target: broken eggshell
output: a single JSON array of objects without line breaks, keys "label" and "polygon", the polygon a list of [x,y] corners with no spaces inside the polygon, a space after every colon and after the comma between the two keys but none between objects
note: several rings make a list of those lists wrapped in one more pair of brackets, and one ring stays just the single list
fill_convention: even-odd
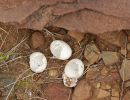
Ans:
[{"label": "broken eggshell", "polygon": [[77,82],[77,81],[83,74],[84,70],[84,66],[83,62],[79,59],[73,59],[71,60],[67,63],[65,67],[63,77],[62,75],[63,79],[64,85],[68,87],[72,87],[76,86]]},{"label": "broken eggshell", "polygon": [[64,85],[67,87],[75,87],[77,84],[77,78],[72,78],[68,77],[65,73],[62,75]]},{"label": "broken eggshell", "polygon": [[29,62],[30,64],[30,68],[33,72],[38,73],[43,72],[45,69],[47,65],[47,60],[45,56],[43,56],[45,55],[40,52],[35,52],[31,54],[30,57],[30,62]]},{"label": "broken eggshell", "polygon": [[70,46],[65,42],[61,40],[55,40],[51,43],[50,48],[52,55],[53,53],[54,58],[60,59],[61,60],[65,60],[70,58],[72,54],[72,50]]}]

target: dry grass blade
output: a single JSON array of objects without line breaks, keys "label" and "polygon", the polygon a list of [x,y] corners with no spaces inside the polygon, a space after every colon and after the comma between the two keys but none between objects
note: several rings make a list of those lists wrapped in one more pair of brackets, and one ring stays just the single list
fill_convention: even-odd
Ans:
[{"label": "dry grass blade", "polygon": [[[121,93],[120,100],[123,100],[124,87],[125,79],[125,69],[124,71],[125,68],[123,70],[123,81],[121,87]],[[124,62],[125,65],[123,66],[126,67],[126,63],[127,51],[127,40],[126,38],[125,45],[125,64]]]},{"label": "dry grass blade", "polygon": [[43,100],[47,100],[47,99],[40,97],[33,97],[28,99],[30,100],[34,99],[32,100],[36,99]]},{"label": "dry grass blade", "polygon": [[29,36],[23,39],[15,46],[10,50],[7,52],[12,52],[25,41],[29,38]]},{"label": "dry grass blade", "polygon": [[24,72],[19,75],[19,76],[13,84],[13,85],[10,90],[8,94],[5,99],[6,100],[8,100],[9,97],[14,88],[15,85],[22,76],[29,70],[30,70],[30,68],[24,71]]},{"label": "dry grass blade", "polygon": [[69,95],[68,100],[71,100],[71,96],[72,92],[71,89]]},{"label": "dry grass blade", "polygon": [[21,56],[17,57],[8,61],[1,64],[0,67],[1,67],[9,63],[22,58],[26,57],[28,56]]},{"label": "dry grass blade", "polygon": [[9,35],[9,32],[8,32],[2,28],[0,26],[0,29],[6,33],[6,35],[4,39],[1,40],[3,40],[1,45],[0,48],[1,49],[4,44],[6,40],[8,35]]}]

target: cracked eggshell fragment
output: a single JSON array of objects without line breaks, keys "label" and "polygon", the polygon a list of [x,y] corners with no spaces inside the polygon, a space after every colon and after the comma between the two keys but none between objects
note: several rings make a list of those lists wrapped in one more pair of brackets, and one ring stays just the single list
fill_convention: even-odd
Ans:
[{"label": "cracked eggshell fragment", "polygon": [[55,58],[62,60],[65,60],[70,58],[72,54],[72,50],[70,46],[65,42],[61,40],[55,40],[51,43],[50,48],[51,52]]},{"label": "cracked eggshell fragment", "polygon": [[64,85],[67,87],[75,87],[77,84],[77,78],[72,78],[68,77],[65,73],[62,75]]},{"label": "cracked eggshell fragment", "polygon": [[73,59],[69,61],[66,65],[64,71],[67,76],[73,78],[74,77],[78,79],[79,78],[83,75],[84,70],[84,66],[83,62],[79,59]]},{"label": "cracked eggshell fragment", "polygon": [[35,52],[30,55],[30,60],[29,65],[30,63],[30,68],[33,72],[38,73],[43,72],[45,69],[47,65],[47,60],[45,56],[43,56],[45,55],[39,52]]}]

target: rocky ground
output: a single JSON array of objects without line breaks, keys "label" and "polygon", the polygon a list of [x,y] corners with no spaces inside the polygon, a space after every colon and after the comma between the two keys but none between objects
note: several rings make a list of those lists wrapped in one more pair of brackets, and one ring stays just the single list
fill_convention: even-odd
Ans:
[{"label": "rocky ground", "polygon": [[[0,100],[30,100],[28,99],[36,100],[129,100],[130,96],[130,53],[130,30],[115,31],[94,35],[91,33],[82,33],[75,31],[66,30],[62,28],[54,27],[49,27],[45,28],[41,31],[25,29],[17,29],[17,27],[4,24],[0,22]],[[72,88],[64,87],[61,76],[63,72],[65,64],[72,58],[77,58],[81,59],[84,63],[85,67],[84,75],[80,78],[76,87]],[[56,39],[60,39],[68,43],[71,47],[73,51],[72,57],[68,60],[62,61],[52,58],[49,47],[51,42]],[[36,74],[29,70],[29,55],[35,51],[39,51],[44,53],[48,61],[48,65],[46,70],[40,74]]]}]

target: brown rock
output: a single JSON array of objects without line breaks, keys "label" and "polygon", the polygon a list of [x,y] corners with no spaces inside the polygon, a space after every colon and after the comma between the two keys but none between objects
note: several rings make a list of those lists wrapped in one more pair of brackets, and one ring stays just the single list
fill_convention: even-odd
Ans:
[{"label": "brown rock", "polygon": [[130,60],[124,59],[122,63],[122,64],[121,68],[119,72],[120,72],[120,75],[123,81],[124,78],[124,82],[125,81],[130,79]]},{"label": "brown rock", "polygon": [[102,58],[106,66],[107,65],[111,65],[115,63],[119,62],[119,54],[117,52],[107,51],[103,51],[101,55]]},{"label": "brown rock", "polygon": [[126,81],[128,82],[125,82],[125,87],[127,87],[125,88],[130,87],[130,81]]},{"label": "brown rock", "polygon": [[44,92],[45,92],[47,99],[48,100],[67,100],[71,92],[71,89],[66,87],[62,84],[58,84],[54,83],[51,84],[52,83],[48,84],[48,86]]},{"label": "brown rock", "polygon": [[86,79],[89,80],[93,80],[97,78],[100,74],[100,71],[98,69],[94,68],[89,68],[86,74]]},{"label": "brown rock", "polygon": [[98,92],[97,97],[99,99],[104,98],[110,96],[110,92],[108,91],[106,91],[102,89],[98,89],[98,90],[97,94]]},{"label": "brown rock", "polygon": [[124,100],[129,100],[130,98],[130,91],[128,91],[125,95],[123,99]]},{"label": "brown rock", "polygon": [[45,44],[45,38],[43,34],[39,32],[34,32],[31,37],[31,42],[33,50],[34,49],[39,48],[43,48]]},{"label": "brown rock", "polygon": [[100,58],[100,52],[96,45],[93,43],[92,44],[88,44],[86,47],[84,54],[84,56],[87,60],[89,65],[93,64],[99,60]]},{"label": "brown rock", "polygon": [[80,32],[74,31],[68,31],[68,35],[69,35],[73,38],[77,40],[78,42],[82,41],[85,35],[85,34]]},{"label": "brown rock", "polygon": [[112,94],[110,94],[114,97],[119,97],[119,91],[115,89],[112,89]]},{"label": "brown rock", "polygon": [[72,96],[72,100],[89,100],[90,96],[91,98],[92,93],[91,89],[92,89],[90,85],[85,81],[87,80],[81,80],[76,87]]},{"label": "brown rock", "polygon": [[111,97],[111,100],[119,100],[119,97]]},{"label": "brown rock", "polygon": [[128,51],[126,56],[127,56],[128,59],[130,59],[130,51]]},{"label": "brown rock", "polygon": [[117,46],[124,47],[125,46],[125,42],[127,38],[125,33],[121,31],[114,31],[116,32],[112,32],[104,33],[99,35],[100,38],[106,40],[104,41],[108,41],[108,42]]}]

